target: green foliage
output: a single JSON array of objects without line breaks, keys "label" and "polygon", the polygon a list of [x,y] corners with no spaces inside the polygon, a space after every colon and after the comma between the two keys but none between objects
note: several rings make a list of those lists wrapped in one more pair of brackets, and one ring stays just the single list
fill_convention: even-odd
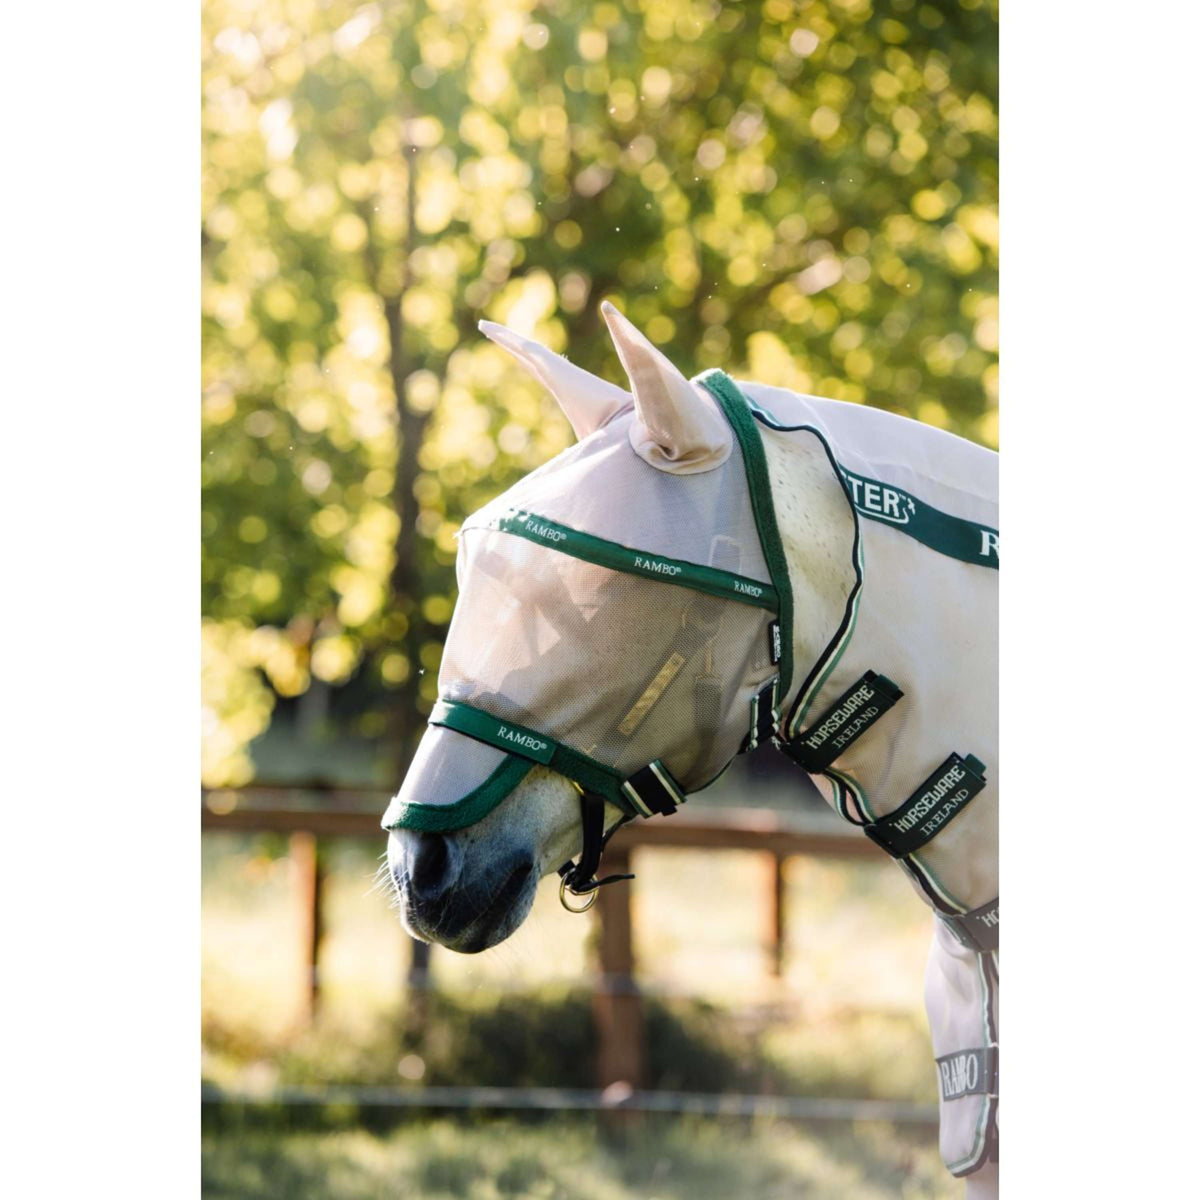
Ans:
[{"label": "green foliage", "polygon": [[203,334],[205,781],[243,782],[252,770],[244,747],[268,720],[273,696],[301,694],[315,677],[333,685],[357,681],[362,732],[390,733],[401,757],[434,697],[436,669],[453,598],[454,534],[465,514],[569,442],[566,423],[539,388],[473,330],[479,316],[505,321],[613,380],[622,376],[597,317],[600,300],[611,297],[688,373],[718,364],[742,377],[889,408],[993,445],[997,437],[996,33],[994,0],[768,0],[761,4],[676,0],[583,3],[522,0],[207,0],[204,9]]}]

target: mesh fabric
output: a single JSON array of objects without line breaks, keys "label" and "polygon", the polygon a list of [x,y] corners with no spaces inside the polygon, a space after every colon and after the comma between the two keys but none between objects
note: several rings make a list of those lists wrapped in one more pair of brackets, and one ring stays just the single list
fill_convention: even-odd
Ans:
[{"label": "mesh fabric", "polygon": [[[605,567],[494,527],[511,511],[527,512],[619,546],[729,573],[770,586],[738,449],[720,469],[680,477],[657,470],[633,454],[627,435],[631,414],[625,413],[524,479],[466,521],[461,532],[457,568],[460,593],[448,634],[439,677],[439,696],[538,731],[628,776],[658,758],[688,792],[712,782],[737,752],[748,729],[752,697],[772,675],[767,628],[773,614],[764,608]],[[455,731],[431,727],[384,822],[391,827],[413,824],[413,811],[456,806],[480,792],[510,756]]]},{"label": "mesh fabric", "polygon": [[771,674],[765,629],[771,615],[761,609],[705,595],[665,581],[651,581],[605,568],[494,530],[468,529],[463,534],[464,583],[448,639],[439,682],[443,699],[470,704],[497,717],[538,730],[627,775],[660,757],[683,786],[693,791],[710,781],[735,753],[746,731],[752,685],[743,693],[736,680],[760,684]]}]

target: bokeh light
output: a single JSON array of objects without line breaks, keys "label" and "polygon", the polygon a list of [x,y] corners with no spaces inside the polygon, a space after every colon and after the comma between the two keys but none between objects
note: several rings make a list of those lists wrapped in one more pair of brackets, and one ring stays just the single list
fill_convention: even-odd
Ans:
[{"label": "bokeh light", "polygon": [[474,330],[480,316],[506,322],[614,381],[622,375],[596,316],[602,299],[614,299],[688,373],[719,365],[737,376],[885,408],[997,445],[997,74],[994,0],[768,0],[760,5],[676,0],[586,3],[522,0],[205,0],[203,81],[204,781],[214,786],[244,783],[254,771],[248,745],[267,728],[277,698],[302,695],[315,681],[354,692],[342,718],[386,735],[394,775],[424,720],[453,593],[454,534],[466,513],[570,442],[569,428],[546,394]]}]

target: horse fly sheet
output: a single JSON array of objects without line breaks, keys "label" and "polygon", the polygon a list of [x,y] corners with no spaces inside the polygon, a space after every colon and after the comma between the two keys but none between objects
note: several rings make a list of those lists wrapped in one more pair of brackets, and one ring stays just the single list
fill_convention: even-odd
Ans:
[{"label": "horse fly sheet", "polygon": [[[749,405],[757,421],[788,436],[819,436],[831,449],[856,517],[858,586],[846,624],[800,685],[776,736],[776,745],[808,771],[826,799],[898,861],[939,917],[926,975],[926,1004],[939,1074],[941,1152],[950,1171],[963,1176],[998,1156],[998,636],[998,456],[975,444],[879,410],[748,384]],[[704,381],[730,398],[737,389],[721,375]]]},{"label": "horse fly sheet", "polygon": [[[699,376],[737,435],[724,469],[679,476],[648,469],[630,449],[628,409],[514,486],[463,524],[458,564],[460,592],[439,674],[439,699],[406,779],[383,819],[384,828],[449,832],[482,820],[540,763],[577,784],[584,851],[560,870],[563,889],[584,897],[620,877],[595,878],[607,838],[628,819],[669,813],[720,774],[736,754],[769,739],[811,775],[829,802],[899,862],[939,918],[925,983],[940,1086],[941,1150],[949,1170],[964,1176],[997,1156],[998,883],[996,870],[998,553],[996,455],[950,435],[873,409],[733,381],[717,370]],[[837,632],[814,662],[793,663],[791,586],[763,448],[763,427],[773,436],[815,438],[854,518],[853,582]],[[604,831],[604,801],[622,811],[619,824]]]}]

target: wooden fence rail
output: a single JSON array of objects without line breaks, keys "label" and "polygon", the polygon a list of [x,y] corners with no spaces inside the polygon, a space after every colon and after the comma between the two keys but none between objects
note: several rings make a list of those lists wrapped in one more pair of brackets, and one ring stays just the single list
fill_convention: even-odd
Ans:
[{"label": "wooden fence rail", "polygon": [[[388,799],[384,792],[301,788],[252,787],[235,792],[203,792],[202,832],[287,833],[296,881],[306,988],[302,1013],[311,1021],[320,1003],[318,963],[323,926],[323,886],[319,838],[347,837],[385,843],[378,817]],[[870,840],[832,818],[803,815],[787,816],[760,809],[679,812],[668,820],[638,821],[624,828],[605,854],[606,871],[629,872],[633,852],[642,847],[756,851],[764,855],[764,893],[769,922],[769,965],[774,976],[782,975],[786,922],[785,860],[796,855],[890,861]],[[599,978],[593,1000],[599,1040],[598,1087],[639,1090],[644,1084],[645,1053],[643,1017],[633,949],[631,885],[603,888],[593,910],[599,922]],[[295,807],[297,794],[318,792],[338,807]],[[410,981],[420,989],[425,982],[428,956],[416,955]],[[376,811],[362,811],[363,804],[374,804]]]}]

